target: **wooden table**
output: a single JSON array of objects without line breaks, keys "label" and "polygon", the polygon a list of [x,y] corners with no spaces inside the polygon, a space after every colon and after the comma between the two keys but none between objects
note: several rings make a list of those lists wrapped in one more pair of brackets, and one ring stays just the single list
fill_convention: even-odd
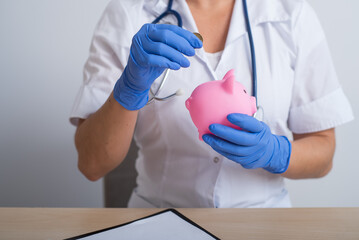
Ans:
[{"label": "wooden table", "polygon": [[[176,209],[181,213],[212,233],[222,239],[337,239],[341,240],[348,239],[359,240],[359,208],[294,208],[290,209]],[[114,209],[56,208],[0,208],[0,239],[61,239],[75,236],[127,222],[158,212],[164,209]]]}]

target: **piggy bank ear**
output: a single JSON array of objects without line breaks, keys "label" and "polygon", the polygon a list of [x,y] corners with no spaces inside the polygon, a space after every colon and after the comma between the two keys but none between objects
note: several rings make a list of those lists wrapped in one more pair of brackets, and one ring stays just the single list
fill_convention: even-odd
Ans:
[{"label": "piggy bank ear", "polygon": [[222,86],[225,91],[230,94],[233,94],[234,92],[234,86],[235,80],[234,71],[233,69],[229,71],[228,71],[226,75],[224,76]]}]

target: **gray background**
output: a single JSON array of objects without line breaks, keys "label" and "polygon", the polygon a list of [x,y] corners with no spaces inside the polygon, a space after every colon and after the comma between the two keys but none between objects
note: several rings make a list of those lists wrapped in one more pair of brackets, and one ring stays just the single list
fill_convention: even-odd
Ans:
[{"label": "gray background", "polygon": [[[82,80],[82,68],[88,55],[88,49],[94,28],[104,8],[110,0],[63,0],[59,1],[39,0],[0,0],[0,79],[0,207],[11,206],[44,207],[103,207],[103,181],[89,182],[77,170],[77,157],[73,142],[75,128],[69,124],[68,117],[76,94]],[[358,177],[359,162],[357,158],[359,125],[358,120],[337,128],[337,148],[333,170],[327,177],[317,180],[306,180],[286,181],[295,207],[338,207],[359,206],[359,196]],[[318,14],[326,33],[338,74],[345,92],[352,104],[354,114],[359,112],[359,102],[357,73],[359,60],[359,51],[358,16],[359,1],[353,0],[309,0]]]}]

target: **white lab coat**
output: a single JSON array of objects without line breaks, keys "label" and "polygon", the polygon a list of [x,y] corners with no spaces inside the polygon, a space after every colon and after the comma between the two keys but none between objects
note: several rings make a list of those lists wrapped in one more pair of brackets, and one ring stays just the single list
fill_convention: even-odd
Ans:
[{"label": "white lab coat", "polygon": [[[251,92],[251,78],[250,49],[243,16],[242,1],[237,0],[233,12],[229,31],[223,53],[216,69],[211,68],[203,48],[196,51],[196,56],[189,58],[191,67],[177,71],[171,71],[166,84],[159,95],[164,96],[171,94],[180,88],[185,90],[185,94],[164,102],[154,102],[140,110],[134,136],[136,142],[139,147],[139,156],[136,163],[138,173],[137,186],[129,203],[131,207],[291,207],[290,201],[281,175],[272,174],[262,169],[248,170],[218,154],[203,142],[198,140],[198,133],[185,106],[185,101],[199,84],[217,79],[221,79],[228,70],[235,68],[236,78]],[[292,137],[291,133],[308,133],[332,128],[349,121],[353,119],[351,108],[338,82],[322,28],[312,9],[305,0],[247,0],[256,51],[258,78],[258,101],[264,110],[264,121],[271,129],[272,133]],[[71,120],[75,125],[78,118],[86,118],[101,107],[108,97],[126,65],[132,38],[144,23],[150,23],[167,8],[167,0],[112,0],[106,9],[95,31],[89,58],[84,69],[84,82],[79,92],[71,114]],[[184,28],[192,32],[199,32],[185,0],[175,0],[173,6],[182,16]],[[164,21],[176,24],[175,17],[169,17]],[[154,84],[158,87],[159,77]]]}]

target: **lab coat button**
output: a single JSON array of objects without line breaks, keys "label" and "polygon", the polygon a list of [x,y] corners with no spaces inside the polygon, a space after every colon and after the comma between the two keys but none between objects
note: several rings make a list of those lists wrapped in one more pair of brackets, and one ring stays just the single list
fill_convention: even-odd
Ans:
[{"label": "lab coat button", "polygon": [[217,157],[216,156],[213,160],[214,163],[218,163],[220,159]]}]

